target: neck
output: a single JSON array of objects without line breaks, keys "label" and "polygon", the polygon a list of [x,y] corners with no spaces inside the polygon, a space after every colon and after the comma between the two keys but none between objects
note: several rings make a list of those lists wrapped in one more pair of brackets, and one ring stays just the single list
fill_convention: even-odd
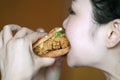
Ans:
[{"label": "neck", "polygon": [[[114,57],[116,56],[112,57],[114,56],[109,56],[109,57],[102,61],[103,62],[98,65],[97,64],[97,68],[101,69],[105,74],[105,75],[107,79],[108,80],[120,80],[120,57],[118,56]],[[113,55],[115,55],[114,52]]]},{"label": "neck", "polygon": [[120,80],[120,75],[114,74],[109,74],[108,72],[104,72],[106,76],[106,80]]}]

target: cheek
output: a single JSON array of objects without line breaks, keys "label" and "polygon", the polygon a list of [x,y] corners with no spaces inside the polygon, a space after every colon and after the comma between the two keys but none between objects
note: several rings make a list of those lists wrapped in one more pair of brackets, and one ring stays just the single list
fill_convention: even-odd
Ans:
[{"label": "cheek", "polygon": [[69,29],[66,30],[68,30],[67,33],[68,38],[70,41],[71,45],[71,49],[67,57],[68,65],[72,67],[75,66],[84,66],[82,65],[87,66],[89,66],[95,64],[96,64],[102,60],[105,55],[104,52],[105,51],[103,47],[102,45],[101,47],[101,43],[99,46],[100,41],[99,43],[99,39],[96,43],[92,38],[91,35],[89,32],[89,27],[85,27],[87,28],[83,27],[83,26],[78,28],[78,26],[69,26]]},{"label": "cheek", "polygon": [[78,66],[93,66],[98,64],[103,61],[101,60],[104,60],[106,55],[104,52],[104,50],[100,47],[93,47],[93,45],[89,43],[85,42],[85,44],[83,44],[83,42],[78,43],[80,44],[76,43],[78,44],[72,46],[70,51],[67,57],[67,61],[70,67],[71,65],[71,67]]},{"label": "cheek", "polygon": [[[88,37],[90,27],[88,26],[92,23],[89,22],[92,22],[88,20],[90,19],[80,19],[80,17],[72,17],[70,16],[66,21],[65,27],[66,33],[69,39],[70,37],[70,40],[74,40],[76,36],[76,38],[78,38],[77,41],[80,37],[80,39],[84,39],[85,38],[81,38],[87,35]],[[78,36],[78,35],[79,35],[80,36]]]}]

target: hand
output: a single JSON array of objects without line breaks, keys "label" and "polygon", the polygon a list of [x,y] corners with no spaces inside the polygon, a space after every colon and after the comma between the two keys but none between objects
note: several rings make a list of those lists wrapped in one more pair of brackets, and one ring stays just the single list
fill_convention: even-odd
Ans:
[{"label": "hand", "polygon": [[[43,67],[34,75],[33,80],[59,80],[60,78],[61,71],[62,65],[62,64],[64,57],[58,57],[57,59],[56,57],[54,64],[51,65],[46,67]],[[38,32],[45,32],[44,29],[40,28],[41,29],[37,29]]]},{"label": "hand", "polygon": [[46,67],[41,68],[37,74],[35,74],[35,77],[34,75],[33,80],[60,80],[61,69],[62,67],[63,57],[58,57],[60,58],[56,58],[56,60],[53,65]]},{"label": "hand", "polygon": [[[44,33],[33,32],[32,30],[25,28],[21,28],[20,26],[16,25],[8,25],[4,27],[0,34],[0,52],[1,50],[0,55],[0,67],[2,76],[2,80],[31,80],[34,74],[36,74],[38,71],[39,70],[43,67],[49,66],[50,65],[54,63],[55,59],[51,58],[42,58],[35,55],[32,49],[32,43],[33,43],[39,38],[44,35],[46,34]],[[15,30],[17,30],[16,34],[13,36],[12,32]]]}]

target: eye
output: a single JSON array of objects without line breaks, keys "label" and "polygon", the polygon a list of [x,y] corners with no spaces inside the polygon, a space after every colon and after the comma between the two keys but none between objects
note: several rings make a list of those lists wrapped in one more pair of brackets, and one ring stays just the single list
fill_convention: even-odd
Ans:
[{"label": "eye", "polygon": [[75,13],[71,7],[68,9],[68,10],[70,14],[75,15]]}]

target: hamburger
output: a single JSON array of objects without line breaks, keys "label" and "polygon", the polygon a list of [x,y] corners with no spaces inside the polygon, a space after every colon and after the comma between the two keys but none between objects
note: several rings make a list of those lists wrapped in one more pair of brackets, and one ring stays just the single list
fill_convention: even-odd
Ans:
[{"label": "hamburger", "polygon": [[62,27],[57,27],[53,29],[49,32],[49,33],[40,39],[36,41],[33,45],[33,49],[34,53],[38,55],[38,56],[45,57],[49,57],[53,58],[65,55],[66,54],[67,54],[70,48],[70,45],[68,40],[65,35],[64,31]]}]

